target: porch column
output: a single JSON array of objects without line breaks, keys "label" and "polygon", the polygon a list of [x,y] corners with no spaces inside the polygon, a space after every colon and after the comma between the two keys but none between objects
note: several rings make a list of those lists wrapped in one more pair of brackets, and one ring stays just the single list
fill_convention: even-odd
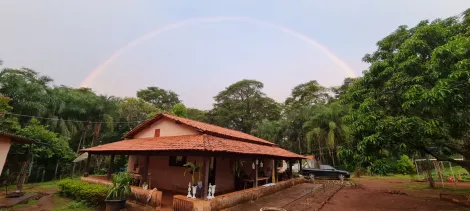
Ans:
[{"label": "porch column", "polygon": [[110,161],[109,163],[107,175],[107,179],[110,180],[112,176],[112,174],[114,170],[114,159],[115,155],[113,153],[110,157]]},{"label": "porch column", "polygon": [[[255,177],[254,186],[257,187],[258,187],[258,166],[259,162],[256,158],[255,163]],[[258,162],[258,163],[256,162],[257,160]]]},{"label": "porch column", "polygon": [[277,160],[273,159],[272,164],[272,183],[276,183],[276,174],[277,170],[276,165],[276,161]]},{"label": "porch column", "polygon": [[275,182],[278,182],[279,180],[279,173],[277,169],[277,168],[279,161],[280,160],[275,159],[275,163],[274,161],[275,165],[275,178],[276,178]]},{"label": "porch column", "polygon": [[[203,193],[202,197],[203,199],[207,199],[208,194],[209,180],[209,173],[211,157],[204,157],[204,162],[203,171],[204,175],[203,188]],[[216,184],[211,184],[214,185]]]},{"label": "porch column", "polygon": [[299,174],[303,173],[302,172],[302,167],[303,169],[302,164],[302,159],[299,159]]},{"label": "porch column", "polygon": [[90,167],[91,155],[92,155],[89,151],[88,154],[85,168],[85,172],[84,176],[86,177],[89,176],[90,171]]},{"label": "porch column", "polygon": [[148,185],[147,179],[148,175],[148,169],[149,165],[150,157],[149,155],[146,155],[145,158],[144,168],[142,172],[141,180],[139,186],[141,186],[145,183],[143,182],[147,182]]},{"label": "porch column", "polygon": [[292,167],[292,162],[293,164],[292,160],[288,160],[288,171],[289,179],[292,179],[293,178]]}]

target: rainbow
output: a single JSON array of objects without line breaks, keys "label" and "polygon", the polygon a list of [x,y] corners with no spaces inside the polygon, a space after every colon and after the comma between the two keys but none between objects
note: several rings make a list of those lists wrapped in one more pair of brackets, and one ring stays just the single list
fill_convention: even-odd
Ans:
[{"label": "rainbow", "polygon": [[135,39],[119,49],[115,52],[101,64],[95,68],[93,70],[80,84],[81,87],[86,87],[111,63],[127,51],[141,43],[149,40],[160,34],[171,30],[180,28],[191,24],[200,23],[234,21],[252,23],[274,28],[278,29],[301,40],[302,40],[320,50],[324,53],[337,65],[351,77],[356,77],[356,74],[348,64],[335,55],[331,50],[305,35],[283,26],[265,21],[247,17],[227,16],[220,17],[214,17],[194,18],[172,23],[156,29],[146,34]]}]

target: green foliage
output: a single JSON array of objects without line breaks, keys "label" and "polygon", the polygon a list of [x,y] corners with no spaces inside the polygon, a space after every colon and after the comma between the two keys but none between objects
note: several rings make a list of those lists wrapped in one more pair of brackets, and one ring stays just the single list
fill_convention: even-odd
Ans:
[{"label": "green foliage", "polygon": [[[91,208],[86,204],[82,202],[70,201],[72,202],[70,202],[64,206],[57,208],[52,209],[52,211],[84,211],[95,210]],[[57,204],[55,201],[54,203],[55,207]],[[54,200],[56,198],[55,196]]]},{"label": "green foliage", "polygon": [[175,105],[172,108],[172,113],[177,116],[181,117],[185,117],[186,118],[188,114],[188,110],[187,109],[184,105],[185,104],[180,103]]},{"label": "green foliage", "polygon": [[[365,166],[370,165],[373,160],[392,155],[409,154],[417,151],[430,154],[441,160],[448,160],[470,169],[470,163],[466,161],[455,161],[448,155],[459,154],[468,157],[468,151],[470,144],[468,136],[470,116],[470,68],[470,38],[468,34],[468,13],[464,13],[463,17],[453,17],[421,22],[415,27],[400,26],[397,30],[378,42],[376,51],[363,57],[363,61],[370,63],[370,68],[364,72],[364,76],[354,82],[343,96],[342,102],[351,106],[352,112],[345,118],[350,125],[351,133],[355,140],[350,161]],[[389,155],[384,154],[385,148]]]},{"label": "green foliage", "polygon": [[18,122],[17,118],[12,117],[8,117],[8,116],[7,112],[9,112],[14,108],[9,105],[10,99],[9,97],[5,97],[0,95],[0,130],[3,131],[12,132],[17,130],[21,127]]},{"label": "green foliage", "polygon": [[207,122],[207,119],[206,114],[207,116],[207,111],[200,110],[195,108],[187,108],[187,118],[194,120],[203,122]]},{"label": "green foliage", "polygon": [[106,198],[107,197],[108,187],[104,185],[92,184],[75,179],[64,179],[58,182],[58,186],[60,187],[60,195],[72,198],[78,201],[84,201],[87,205],[92,206],[98,206],[103,205]]},{"label": "green foliage", "polygon": [[184,175],[185,177],[188,172],[191,174],[192,184],[194,185],[196,184],[195,179],[195,174],[198,173],[198,181],[202,181],[201,180],[202,171],[201,173],[202,160],[201,163],[200,163],[196,161],[195,163],[191,162],[188,162],[182,166],[186,167],[185,172],[184,170]]},{"label": "green foliage", "polygon": [[373,161],[370,167],[370,173],[372,173],[374,175],[387,175],[387,174],[392,172],[394,168],[394,162],[393,160],[382,158],[384,159],[380,159]]},{"label": "green foliage", "polygon": [[[55,160],[60,159],[64,160],[69,161],[75,157],[75,155],[70,148],[66,139],[57,134],[53,132],[48,130],[45,126],[41,125],[37,119],[33,118],[26,127],[18,130],[16,134],[36,140],[38,140],[44,144],[37,145],[34,147],[32,149],[33,154],[37,155],[43,162],[47,162],[51,160]],[[20,147],[28,147],[23,145]]]},{"label": "green foliage", "polygon": [[179,95],[174,92],[169,90],[165,90],[157,87],[146,87],[148,88],[137,91],[137,97],[144,100],[145,101],[152,104],[156,107],[163,110],[169,111],[172,107],[173,106],[181,102],[178,97],[178,96]]},{"label": "green foliage", "polygon": [[397,173],[406,174],[414,174],[416,171],[415,165],[413,163],[410,158],[406,155],[402,155],[398,161],[397,159],[396,169]]},{"label": "green foliage", "polygon": [[209,118],[210,122],[221,126],[249,133],[253,130],[256,123],[264,119],[275,120],[280,117],[280,109],[278,104],[272,99],[268,97],[261,91],[264,85],[261,82],[253,80],[243,80],[231,85],[214,97],[215,102],[214,107],[209,113]]},{"label": "green foliage", "polygon": [[107,197],[108,200],[126,200],[129,195],[131,194],[131,190],[130,186],[131,178],[130,174],[126,172],[121,172],[113,175],[112,180],[112,185],[109,187]]},{"label": "green foliage", "polygon": [[324,104],[328,101],[330,97],[327,92],[327,89],[319,84],[317,81],[314,80],[298,85],[292,90],[291,96],[286,99],[285,104],[288,107],[293,108],[297,108],[301,106],[316,104]]}]

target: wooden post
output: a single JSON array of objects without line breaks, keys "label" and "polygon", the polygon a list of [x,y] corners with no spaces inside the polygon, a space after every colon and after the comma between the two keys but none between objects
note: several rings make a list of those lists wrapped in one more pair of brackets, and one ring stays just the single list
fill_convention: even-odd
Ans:
[{"label": "wooden post", "polygon": [[289,160],[288,163],[288,171],[289,179],[292,179],[293,178],[292,169],[292,162],[293,164],[292,160]]},{"label": "wooden post", "polygon": [[272,164],[272,183],[276,183],[276,174],[275,172],[277,171],[276,166],[276,161],[277,160],[273,159]]},{"label": "wooden post", "polygon": [[84,177],[88,177],[90,172],[90,168],[91,154],[92,153],[88,152],[88,155],[85,168],[85,172]]},{"label": "wooden post", "polygon": [[59,160],[58,158],[56,165],[55,171],[53,179],[54,181],[57,177],[57,175],[59,164]]},{"label": "wooden post", "polygon": [[[204,160],[204,170],[203,168],[204,178],[203,185],[202,190],[203,188],[202,195],[203,193],[202,197],[203,199],[207,199],[208,194],[209,180],[209,174],[210,164],[211,158],[209,157],[205,157]],[[212,185],[214,185],[213,183]]]},{"label": "wooden post", "polygon": [[258,160],[258,164],[256,163],[257,159],[255,161],[255,177],[254,186],[257,187],[258,187],[258,170],[259,172],[258,166],[259,162]]},{"label": "wooden post", "polygon": [[115,156],[113,153],[110,157],[109,165],[108,167],[107,178],[109,181],[112,177],[112,174],[114,170],[114,160]]},{"label": "wooden post", "polygon": [[302,164],[302,159],[300,159],[299,162],[299,174],[303,173],[302,172],[303,167]]},{"label": "wooden post", "polygon": [[[276,182],[280,181],[279,180],[279,173],[277,169],[277,167],[279,160],[276,159],[275,162],[275,169],[276,173],[275,171]],[[281,161],[282,163],[282,160]]]},{"label": "wooden post", "polygon": [[143,182],[147,182],[148,185],[147,179],[148,175],[148,171],[149,165],[150,157],[151,156],[147,155],[145,157],[145,162],[144,166],[145,164],[143,171],[142,170],[142,175],[140,185],[141,186],[145,183]]}]

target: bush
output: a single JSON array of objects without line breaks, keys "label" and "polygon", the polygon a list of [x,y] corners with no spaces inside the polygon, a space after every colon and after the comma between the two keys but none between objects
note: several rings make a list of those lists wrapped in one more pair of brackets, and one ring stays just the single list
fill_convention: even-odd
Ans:
[{"label": "bush", "polygon": [[384,176],[392,172],[395,167],[394,162],[388,159],[382,158],[384,159],[379,159],[374,161],[370,167],[370,173],[374,175],[379,175]]},{"label": "bush", "polygon": [[415,172],[415,166],[411,160],[407,155],[402,155],[398,161],[397,159],[397,163],[396,168],[397,173],[406,174],[414,174]]},{"label": "bush", "polygon": [[58,182],[58,186],[60,187],[60,195],[72,198],[78,201],[84,201],[87,205],[92,206],[99,206],[104,204],[104,201],[107,195],[108,187],[104,185],[96,184],[92,184],[78,180],[74,179],[65,179]]}]

